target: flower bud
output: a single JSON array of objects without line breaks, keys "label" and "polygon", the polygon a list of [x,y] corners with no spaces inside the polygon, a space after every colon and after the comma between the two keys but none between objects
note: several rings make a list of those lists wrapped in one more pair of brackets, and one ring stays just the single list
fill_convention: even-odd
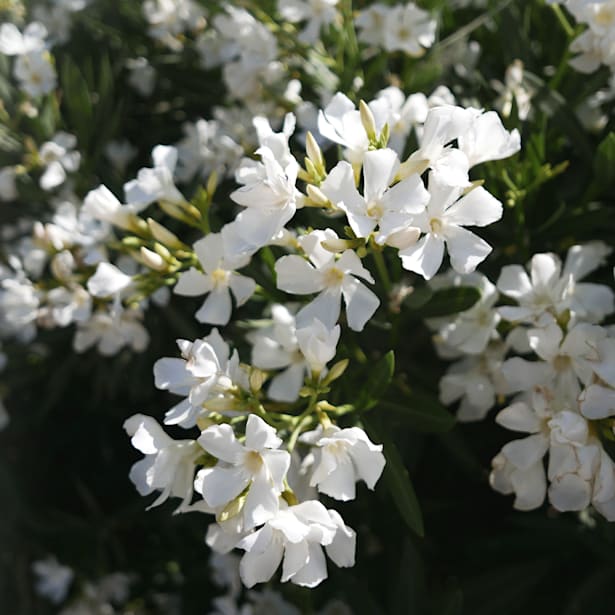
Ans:
[{"label": "flower bud", "polygon": [[375,142],[377,138],[376,131],[376,124],[374,116],[371,110],[365,101],[361,100],[359,104],[360,118],[367,135],[370,143]]},{"label": "flower bud", "polygon": [[167,264],[163,258],[158,254],[154,252],[143,246],[142,246],[139,253],[141,258],[141,262],[146,266],[156,271],[165,271],[167,268]]}]

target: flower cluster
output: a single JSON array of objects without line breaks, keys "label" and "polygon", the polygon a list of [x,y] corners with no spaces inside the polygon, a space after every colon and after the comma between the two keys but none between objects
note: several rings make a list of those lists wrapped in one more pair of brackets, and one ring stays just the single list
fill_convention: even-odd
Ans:
[{"label": "flower cluster", "polygon": [[[571,247],[564,263],[553,253],[535,254],[526,271],[520,264],[503,267],[495,286],[483,276],[472,278],[459,277],[439,282],[473,286],[481,291],[480,301],[452,321],[431,323],[437,330],[435,339],[443,357],[460,357],[440,382],[440,397],[445,404],[460,400],[458,418],[465,421],[480,420],[494,407],[510,396],[508,405],[498,412],[495,421],[504,428],[531,435],[506,444],[493,460],[490,480],[493,488],[505,494],[515,494],[514,508],[525,510],[539,507],[547,496],[552,506],[560,511],[582,511],[591,506],[609,520],[615,519],[615,466],[602,442],[613,438],[615,346],[612,328],[599,324],[615,310],[615,294],[609,286],[584,281],[586,276],[604,264],[610,250],[605,244],[597,242]],[[501,294],[511,303],[496,306]]]},{"label": "flower cluster", "polygon": [[570,50],[577,55],[569,61],[576,70],[585,73],[595,72],[602,64],[608,66],[612,71],[615,67],[615,55],[613,51],[613,38],[615,34],[615,4],[610,0],[603,0],[596,2],[585,0],[566,0],[563,4],[579,23],[587,26],[586,30],[573,41]]}]

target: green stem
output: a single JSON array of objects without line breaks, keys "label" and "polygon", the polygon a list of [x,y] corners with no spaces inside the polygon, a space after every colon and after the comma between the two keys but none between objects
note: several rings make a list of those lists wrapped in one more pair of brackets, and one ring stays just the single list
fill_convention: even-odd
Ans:
[{"label": "green stem", "polygon": [[389,274],[384,258],[382,251],[376,248],[372,253],[378,272],[380,278],[385,291],[387,295],[391,292],[392,284]]}]

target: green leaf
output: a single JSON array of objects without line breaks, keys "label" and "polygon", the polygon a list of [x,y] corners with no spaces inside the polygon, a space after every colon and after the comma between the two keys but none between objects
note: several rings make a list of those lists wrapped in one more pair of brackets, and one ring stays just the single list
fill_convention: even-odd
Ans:
[{"label": "green leaf", "polygon": [[364,424],[373,439],[383,444],[383,452],[386,462],[383,474],[383,479],[402,518],[408,527],[420,537],[424,537],[424,525],[420,506],[410,478],[399,451],[387,432],[386,428],[375,419],[370,418],[369,420],[363,419]]},{"label": "green leaf", "polygon": [[398,419],[416,431],[426,433],[443,433],[452,429],[455,424],[455,417],[448,412],[440,403],[429,394],[413,390],[410,394],[405,396],[403,403],[396,403],[382,400],[378,405],[378,410],[383,413],[392,414]]},{"label": "green leaf", "polygon": [[374,365],[370,372],[364,385],[359,391],[355,405],[359,411],[369,410],[375,406],[386,391],[393,377],[395,366],[394,351],[390,350]]},{"label": "green leaf", "polygon": [[[424,290],[420,289],[412,293],[404,303],[405,307],[411,310],[420,310],[420,316],[423,318],[431,318],[447,316],[468,310],[480,299],[481,293],[477,288],[468,286],[459,286],[434,291],[427,297],[428,293]],[[415,295],[420,295],[413,300],[412,300]]]},{"label": "green leaf", "polygon": [[611,132],[605,138],[598,147],[594,160],[594,176],[593,183],[596,188],[603,190],[611,186],[615,180],[613,173],[615,169],[615,133]]}]

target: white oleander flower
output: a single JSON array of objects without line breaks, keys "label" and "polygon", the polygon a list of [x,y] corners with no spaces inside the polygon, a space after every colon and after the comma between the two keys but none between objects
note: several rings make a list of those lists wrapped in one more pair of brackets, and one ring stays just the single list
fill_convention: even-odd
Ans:
[{"label": "white oleander flower", "polygon": [[180,50],[183,46],[178,36],[197,23],[202,14],[202,10],[191,0],[146,0],[143,4],[143,15],[150,26],[148,32],[150,36],[161,41],[174,50]]},{"label": "white oleander flower", "polygon": [[50,327],[65,327],[73,323],[81,323],[86,322],[90,319],[92,312],[92,296],[82,287],[72,283],[69,288],[63,287],[57,287],[52,289],[46,294],[44,306],[40,308],[38,319],[40,325]]},{"label": "white oleander flower", "polygon": [[46,47],[45,40],[47,36],[47,31],[44,25],[38,22],[32,22],[24,29],[23,34],[13,23],[3,23],[0,27],[0,53],[8,55],[22,55],[34,52],[42,52]]},{"label": "white oleander flower", "polygon": [[383,45],[386,51],[395,51],[399,50],[413,57],[418,57],[424,54],[426,48],[430,48],[435,40],[437,23],[428,12],[421,9],[411,1],[404,5],[397,5],[390,8],[386,15]]},{"label": "white oleander flower", "polygon": [[211,233],[194,243],[194,249],[204,272],[192,267],[187,271],[180,274],[178,281],[173,290],[175,294],[186,296],[196,296],[208,294],[207,298],[195,315],[196,319],[200,322],[218,325],[226,325],[229,321],[232,313],[231,294],[233,294],[238,307],[244,304],[252,295],[256,288],[256,283],[251,278],[238,274],[235,270],[246,266],[250,260],[250,256],[230,256],[226,254],[222,235],[218,233]]},{"label": "white oleander flower", "polygon": [[558,256],[551,253],[536,254],[532,258],[528,267],[530,276],[521,265],[511,265],[503,267],[497,282],[497,288],[503,294],[517,301],[518,306],[505,306],[498,308],[501,315],[508,321],[533,322],[547,311],[559,318],[568,309],[573,323],[577,318],[595,324],[615,310],[615,293],[607,286],[579,281],[604,263],[611,249],[602,242],[594,242],[583,245],[576,245],[569,249],[563,268]]},{"label": "white oleander flower", "polygon": [[492,249],[488,243],[464,227],[475,226],[484,227],[500,219],[502,215],[502,204],[480,186],[465,194],[461,188],[440,183],[432,173],[429,183],[430,199],[422,212],[414,217],[413,224],[424,234],[418,242],[399,251],[403,268],[421,274],[426,280],[432,278],[441,265],[446,244],[452,268],[459,273],[470,273],[485,259]]},{"label": "white oleander flower", "polygon": [[132,285],[132,276],[126,274],[114,265],[107,262],[100,262],[97,266],[95,274],[88,279],[87,286],[88,291],[92,296],[101,298],[112,297],[119,295]]},{"label": "white oleander flower", "polygon": [[271,519],[261,528],[241,540],[237,546],[246,551],[240,563],[240,572],[243,583],[250,588],[256,584],[268,581],[283,561],[281,582],[290,581],[300,586],[314,587],[327,577],[326,562],[322,547],[326,549],[328,555],[339,567],[348,567],[354,565],[354,556],[356,537],[354,531],[347,527],[337,512],[326,509],[320,502],[311,500],[286,508],[281,508],[275,517]]},{"label": "white oleander flower", "polygon": [[126,67],[129,72],[127,83],[133,88],[142,96],[146,98],[151,96],[156,84],[156,70],[145,57],[139,57],[126,60]]},{"label": "white oleander flower", "polygon": [[55,557],[51,556],[43,560],[38,560],[32,563],[32,571],[36,577],[35,588],[37,594],[48,599],[54,604],[59,604],[64,601],[68,593],[74,577],[74,572],[70,567],[61,565]]},{"label": "white oleander flower", "polygon": [[543,458],[549,447],[549,429],[547,424],[551,414],[545,403],[534,403],[530,406],[526,402],[518,401],[503,409],[496,417],[496,422],[508,429],[531,434],[525,438],[512,441],[505,445],[492,461],[492,471],[489,478],[492,488],[503,494],[515,494],[514,508],[521,510],[529,510],[539,507],[543,502],[546,494],[547,484],[543,462]]},{"label": "white oleander flower", "polygon": [[265,370],[283,370],[272,378],[267,391],[268,397],[276,401],[293,402],[297,400],[309,367],[299,345],[297,335],[295,317],[286,306],[275,304],[271,308],[272,322],[271,326],[264,329],[258,329],[250,334],[249,341],[253,344],[251,362],[255,367]]},{"label": "white oleander flower", "polygon": [[177,424],[185,428],[194,426],[200,414],[204,412],[208,401],[224,397],[237,384],[244,385],[245,376],[239,366],[239,358],[236,350],[229,358],[230,349],[215,327],[207,337],[192,342],[185,340],[176,340],[183,358],[161,358],[154,365],[155,384],[158,388],[186,398],[169,410],[165,416],[165,424]]},{"label": "white oleander flower", "polygon": [[499,395],[503,395],[509,393],[509,385],[502,372],[502,364],[508,348],[503,342],[496,341],[487,346],[481,354],[473,354],[465,357],[451,365],[439,383],[439,399],[444,405],[449,405],[460,399],[460,403],[456,417],[461,422],[482,420],[494,406]]},{"label": "white oleander flower", "polygon": [[14,64],[13,71],[15,77],[19,83],[20,89],[31,97],[35,98],[49,93],[53,91],[57,84],[57,75],[49,53],[45,51],[34,51],[18,56]]},{"label": "white oleander flower", "polygon": [[117,302],[107,310],[100,309],[93,313],[89,319],[79,323],[73,342],[73,348],[78,353],[84,352],[92,346],[96,346],[99,353],[105,356],[111,356],[116,354],[126,345],[136,352],[143,352],[149,343],[149,334],[140,321],[143,317],[142,311],[138,309],[123,309],[121,305]]},{"label": "white oleander flower", "polygon": [[320,242],[339,239],[334,231],[328,229],[323,231],[318,230],[301,237],[299,241],[309,260],[297,255],[287,255],[278,260],[275,266],[278,288],[293,294],[321,293],[297,314],[297,322],[301,325],[310,324],[315,318],[332,330],[339,317],[342,295],[346,304],[346,312],[349,328],[360,332],[381,303],[376,295],[356,278],[361,278],[371,283],[375,283],[369,271],[362,266],[360,259],[352,249],[345,250],[339,257],[323,248]]},{"label": "white oleander flower", "polygon": [[51,190],[61,185],[66,181],[66,172],[74,172],[78,169],[81,157],[79,152],[74,149],[76,145],[77,141],[75,136],[64,132],[60,132],[55,134],[52,140],[44,143],[39,150],[39,155],[41,163],[45,168],[39,182],[41,187],[45,190]]},{"label": "white oleander flower", "polygon": [[499,297],[496,287],[483,275],[476,272],[462,275],[451,272],[433,278],[431,284],[434,289],[461,286],[468,286],[476,288],[480,293],[480,298],[471,308],[457,314],[452,318],[445,318],[429,319],[428,325],[437,331],[435,340],[437,344],[445,344],[447,348],[467,354],[481,354],[490,342],[498,339],[497,327],[501,319],[499,314],[494,307]]},{"label": "white oleander flower", "polygon": [[213,467],[201,469],[198,473],[198,488],[208,506],[214,509],[222,508],[230,503],[247,490],[241,512],[244,532],[264,523],[275,516],[278,512],[280,495],[284,489],[284,480],[290,464],[290,453],[279,449],[283,442],[277,435],[275,429],[268,425],[258,416],[252,414],[248,416],[243,444],[238,441],[231,426],[227,424],[210,426],[202,432],[197,441],[203,449],[220,461]]},{"label": "white oleander flower", "polygon": [[334,358],[341,331],[340,325],[336,325],[330,329],[319,320],[315,318],[312,322],[296,329],[297,342],[300,350],[313,374],[320,374],[325,368],[327,363]]},{"label": "white oleander flower", "polygon": [[414,243],[419,235],[418,229],[412,227],[413,217],[423,211],[430,197],[419,175],[414,174],[391,186],[399,166],[399,160],[396,153],[389,148],[366,152],[363,159],[364,195],[360,194],[356,188],[353,167],[345,161],[340,162],[334,167],[319,188],[332,203],[345,212],[351,227],[357,237],[369,237],[377,228],[376,241],[380,244],[388,243],[389,237],[394,247],[401,247],[405,243]]},{"label": "white oleander flower", "polygon": [[367,7],[359,13],[355,19],[355,25],[358,30],[358,40],[369,45],[384,46],[385,35],[387,26],[387,16],[391,8],[379,2],[375,2]]},{"label": "white oleander flower", "polygon": [[132,445],[146,456],[133,465],[130,472],[130,478],[141,495],[148,495],[156,491],[161,491],[160,495],[147,509],[160,505],[170,497],[175,497],[183,499],[176,512],[181,512],[189,506],[193,493],[193,483],[196,459],[204,453],[195,440],[174,440],[165,433],[155,419],[141,414],[136,414],[125,421],[124,429],[131,438]]},{"label": "white oleander flower", "polygon": [[28,330],[26,337],[31,338],[35,332],[34,323],[38,316],[41,300],[41,294],[28,279],[14,278],[9,277],[0,281],[0,327],[11,333],[23,333]]},{"label": "white oleander flower", "polygon": [[340,0],[278,0],[278,11],[284,19],[292,23],[307,21],[307,23],[299,35],[299,40],[304,43],[309,44],[315,43],[318,39],[322,29],[333,24],[340,19],[340,15],[336,7]]},{"label": "white oleander flower", "polygon": [[363,430],[357,427],[342,429],[332,425],[326,428],[319,426],[316,430],[304,433],[300,438],[302,442],[311,445],[316,456],[313,472],[310,481],[310,486],[316,486],[320,492],[339,500],[347,501],[355,498],[355,483],[359,480],[363,480],[369,488],[373,490],[385,466],[385,459],[382,453],[382,445],[375,445]]},{"label": "white oleander flower", "polygon": [[[420,146],[403,165],[401,171],[402,175],[429,167],[439,183],[457,187],[469,187],[468,172],[471,167],[482,162],[508,157],[520,150],[520,137],[517,130],[507,132],[496,112],[483,113],[472,107],[464,108],[442,102],[437,106],[430,108],[421,131]],[[456,140],[459,148],[452,147],[451,143]],[[431,96],[428,104],[432,105]]]},{"label": "white oleander flower", "polygon": [[106,186],[100,185],[99,187],[89,192],[86,196],[80,214],[84,214],[89,217],[114,225],[127,230],[133,230],[138,221],[136,214],[144,209],[147,205],[136,206],[132,204],[128,205],[122,204]]},{"label": "white oleander flower", "polygon": [[245,209],[236,216],[235,220],[222,229],[222,234],[228,253],[233,255],[252,254],[273,240],[295,214],[297,207],[301,205],[301,195],[296,186],[299,165],[293,157],[280,161],[273,150],[266,146],[262,146],[255,152],[261,156],[261,162],[251,167],[252,173],[239,176],[245,184],[231,194],[231,198]]},{"label": "white oleander flower", "polygon": [[140,169],[136,178],[126,183],[124,189],[127,202],[136,207],[139,211],[156,201],[160,201],[172,203],[184,203],[185,199],[174,183],[173,177],[177,162],[178,153],[176,147],[159,145],[152,150],[152,156],[154,167]]}]

